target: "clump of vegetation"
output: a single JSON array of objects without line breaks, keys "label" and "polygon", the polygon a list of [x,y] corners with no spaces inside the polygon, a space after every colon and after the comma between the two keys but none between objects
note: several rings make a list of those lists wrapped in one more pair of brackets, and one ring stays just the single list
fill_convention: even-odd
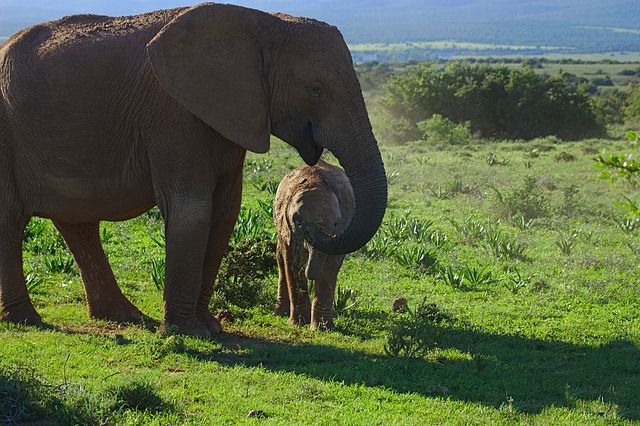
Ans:
[{"label": "clump of vegetation", "polygon": [[273,304],[275,300],[274,294],[275,286],[268,280],[277,269],[277,263],[275,257],[275,243],[269,240],[248,240],[231,245],[223,260],[217,278],[212,303],[217,308],[222,308],[230,304],[243,308],[259,305]]},{"label": "clump of vegetation", "polygon": [[448,318],[448,315],[443,312],[435,303],[429,303],[424,299],[413,309],[407,304],[403,310],[392,319],[392,324],[389,330],[384,349],[389,356],[400,357],[416,358],[425,356],[428,352],[442,343],[443,332],[438,326],[442,321]]},{"label": "clump of vegetation", "polygon": [[461,133],[467,122],[471,132],[486,138],[510,138],[531,139],[548,135],[555,135],[563,139],[572,139],[603,134],[603,128],[590,106],[586,87],[576,83],[570,74],[561,74],[555,77],[539,75],[531,67],[513,68],[455,61],[440,69],[427,61],[408,68],[404,73],[392,75],[389,79],[381,103],[393,118],[403,117],[413,125],[413,134],[406,135],[417,140],[425,131],[433,136],[445,132],[445,139],[457,141],[457,137],[449,138],[450,132]]},{"label": "clump of vegetation", "polygon": [[0,365],[0,423],[7,424],[16,424],[39,419],[45,416],[55,403],[50,393],[33,371],[28,369],[17,367],[9,367]]},{"label": "clump of vegetation", "polygon": [[428,119],[415,123],[422,135],[422,139],[431,143],[459,145],[463,145],[469,142],[472,138],[471,133],[467,127],[457,124],[440,114],[434,114]]},{"label": "clump of vegetation", "polygon": [[446,235],[438,231],[431,229],[433,222],[426,220],[419,220],[407,217],[394,218],[387,222],[383,223],[378,231],[365,247],[361,248],[360,253],[372,259],[391,258],[401,265],[423,272],[431,270],[437,263],[437,259],[433,251],[429,249],[429,245],[440,246],[446,241]]},{"label": "clump of vegetation", "polygon": [[496,194],[499,205],[503,210],[503,216],[508,217],[520,216],[525,220],[529,220],[545,216],[548,214],[550,207],[549,202],[545,195],[543,190],[535,177],[529,175],[524,177],[520,185],[511,189],[504,195],[494,187],[493,188]]},{"label": "clump of vegetation", "polygon": [[91,425],[120,423],[119,419],[125,412],[139,412],[156,413],[173,410],[173,406],[158,395],[158,388],[147,380],[138,378],[118,379],[114,382],[103,381],[98,389],[90,389],[76,384],[64,383],[54,386],[46,384],[29,369],[22,367],[12,367],[0,366],[0,422],[7,424],[17,424],[32,421],[52,421],[56,424],[78,424]]},{"label": "clump of vegetation", "polygon": [[[638,159],[638,150],[640,146],[640,135],[632,131],[628,131],[627,137],[631,145],[629,152],[623,153],[615,153],[611,154],[601,153],[595,158],[596,166],[604,170],[600,173],[600,178],[610,180],[615,183],[620,178],[631,187],[635,189],[640,181],[640,162]],[[636,217],[640,217],[640,205],[631,198],[625,196],[626,204],[632,219]]]}]

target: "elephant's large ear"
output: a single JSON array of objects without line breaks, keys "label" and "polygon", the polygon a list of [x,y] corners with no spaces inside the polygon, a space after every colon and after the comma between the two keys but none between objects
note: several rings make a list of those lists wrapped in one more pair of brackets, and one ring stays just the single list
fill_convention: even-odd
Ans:
[{"label": "elephant's large ear", "polygon": [[261,12],[230,5],[204,4],[189,9],[171,21],[148,44],[147,48],[154,72],[166,92],[190,111],[225,137],[251,151],[262,153],[269,149],[270,127],[269,106],[262,50],[256,32]]}]

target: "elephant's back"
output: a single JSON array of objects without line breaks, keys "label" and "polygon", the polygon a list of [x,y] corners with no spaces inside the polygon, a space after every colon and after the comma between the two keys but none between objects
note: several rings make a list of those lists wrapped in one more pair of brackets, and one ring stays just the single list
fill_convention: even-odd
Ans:
[{"label": "elephant's back", "polygon": [[186,8],[173,9],[151,12],[139,15],[119,17],[86,14],[66,16],[58,20],[41,23],[25,29],[17,33],[8,39],[2,47],[5,51],[14,50],[23,55],[30,52],[41,58],[53,54],[60,53],[82,47],[90,46],[94,49],[108,49],[118,46],[131,46],[132,39],[140,39],[140,43],[143,47],[158,31]]}]

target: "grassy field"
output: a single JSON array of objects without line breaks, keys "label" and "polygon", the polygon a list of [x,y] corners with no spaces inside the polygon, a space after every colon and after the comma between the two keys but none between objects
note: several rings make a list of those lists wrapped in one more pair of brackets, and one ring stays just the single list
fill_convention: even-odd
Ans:
[{"label": "grassy field", "polygon": [[[591,140],[567,143],[548,138],[527,142],[477,142],[464,146],[434,146],[422,141],[398,146],[381,144],[390,184],[389,209],[381,230],[366,248],[348,257],[338,279],[343,293],[353,292],[358,303],[337,316],[335,333],[317,332],[291,326],[270,312],[275,301],[276,275],[243,284],[261,287],[255,306],[221,305],[217,296],[215,310],[226,308],[233,318],[224,322],[226,332],[213,340],[158,335],[162,296],[153,278],[154,262],[162,259],[162,223],[155,211],[124,223],[104,223],[103,242],[123,291],[150,318],[143,324],[117,324],[87,319],[81,281],[60,239],[48,221],[33,221],[25,237],[25,266],[32,297],[46,324],[39,328],[0,324],[0,422],[29,421],[39,424],[334,424],[346,425],[427,424],[640,424],[640,271],[638,262],[640,222],[627,219],[625,209],[615,204],[633,189],[600,180],[592,159],[601,150],[619,151],[627,147],[624,141]],[[268,211],[275,185],[288,170],[301,164],[293,149],[277,141],[268,155],[250,155],[246,163],[244,209],[238,228],[246,229],[252,217],[266,236],[273,231],[266,214],[255,215],[251,212]],[[392,300],[406,297],[408,311],[392,312]]]}]

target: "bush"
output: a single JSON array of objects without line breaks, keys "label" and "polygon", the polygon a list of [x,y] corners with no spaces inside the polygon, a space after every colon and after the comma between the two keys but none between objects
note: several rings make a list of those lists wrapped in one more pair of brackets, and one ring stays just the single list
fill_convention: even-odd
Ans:
[{"label": "bush", "polygon": [[536,179],[532,176],[526,176],[518,187],[513,188],[503,196],[498,190],[494,188],[500,204],[504,210],[504,216],[508,218],[516,216],[521,217],[525,220],[529,220],[545,216],[549,213],[549,203]]},{"label": "bush", "polygon": [[455,61],[443,69],[437,69],[433,63],[421,63],[408,69],[405,73],[391,76],[385,88],[385,94],[380,103],[393,120],[403,116],[416,126],[426,118],[438,114],[457,124],[470,123],[469,131],[486,138],[529,139],[549,135],[555,135],[563,139],[574,139],[602,134],[603,129],[589,105],[588,86],[569,74],[564,73],[554,77],[537,75],[530,67],[514,69]]},{"label": "bush", "polygon": [[467,127],[457,124],[439,114],[434,114],[431,118],[418,122],[417,126],[422,135],[422,139],[429,142],[457,145],[458,144],[466,144],[471,138],[471,133]]},{"label": "bush", "polygon": [[275,254],[276,244],[269,240],[249,240],[231,245],[223,260],[217,278],[212,303],[217,308],[222,308],[230,304],[243,308],[264,304],[273,303],[276,298],[270,297],[271,291],[276,288],[267,281],[276,271],[277,265]]}]

